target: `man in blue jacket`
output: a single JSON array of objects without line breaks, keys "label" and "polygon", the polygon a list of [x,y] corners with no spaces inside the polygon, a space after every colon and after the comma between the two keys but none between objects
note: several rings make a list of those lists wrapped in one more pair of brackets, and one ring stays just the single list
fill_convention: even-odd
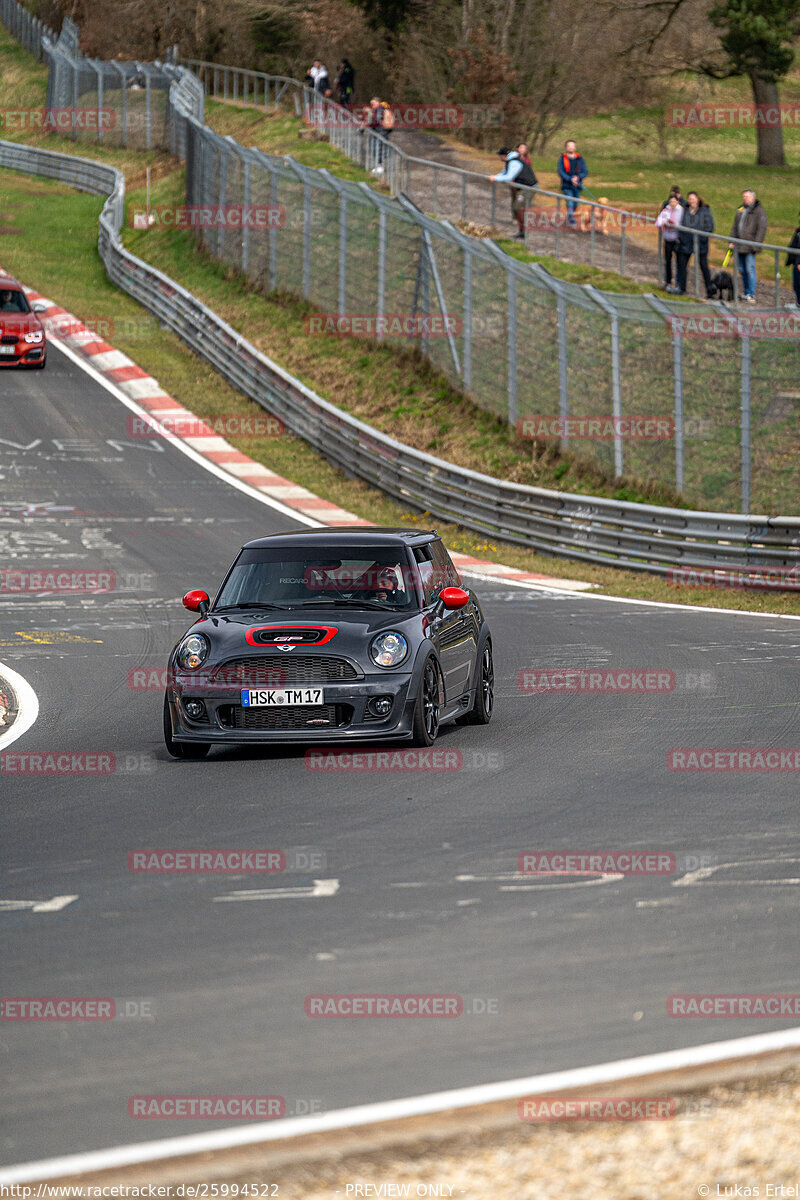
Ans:
[{"label": "man in blue jacket", "polygon": [[561,189],[567,200],[567,224],[572,228],[577,228],[577,223],[574,215],[577,205],[577,201],[583,189],[583,181],[588,174],[588,168],[583,157],[577,151],[575,141],[570,140],[565,143],[565,152],[559,156],[557,164],[558,175],[561,181]]}]

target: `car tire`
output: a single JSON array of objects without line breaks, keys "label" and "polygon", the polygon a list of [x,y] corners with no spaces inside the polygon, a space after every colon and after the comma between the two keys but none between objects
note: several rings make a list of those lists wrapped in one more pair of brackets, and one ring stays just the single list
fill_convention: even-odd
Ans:
[{"label": "car tire", "polygon": [[33,369],[37,369],[42,370],[46,367],[46,359],[42,361],[34,364],[33,365]]},{"label": "car tire", "polygon": [[440,678],[438,664],[432,655],[425,662],[420,680],[419,691],[415,707],[412,728],[412,745],[420,747],[428,747],[434,744],[439,728],[440,705],[439,701],[440,689]]},{"label": "car tire", "polygon": [[487,725],[491,719],[494,707],[494,673],[492,647],[491,641],[487,639],[483,646],[477,666],[475,699],[472,707],[465,716],[465,723],[480,725]]},{"label": "car tire", "polygon": [[165,693],[164,701],[163,722],[164,740],[168,752],[173,758],[189,760],[196,760],[204,758],[207,754],[210,747],[210,743],[183,743],[175,741],[173,737],[171,717],[168,698]]}]

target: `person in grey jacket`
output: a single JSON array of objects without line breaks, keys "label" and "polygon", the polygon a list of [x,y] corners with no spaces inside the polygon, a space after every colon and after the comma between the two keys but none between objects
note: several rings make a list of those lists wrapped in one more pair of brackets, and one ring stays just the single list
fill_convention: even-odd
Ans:
[{"label": "person in grey jacket", "polygon": [[695,191],[690,191],[687,196],[681,224],[686,228],[679,230],[677,262],[677,280],[678,294],[685,294],[686,290],[688,264],[695,250],[695,230],[697,234],[697,248],[698,262],[703,276],[707,298],[711,297],[712,287],[708,261],[709,238],[699,234],[708,234],[714,232],[714,219],[710,208]]},{"label": "person in grey jacket", "polygon": [[738,258],[745,294],[745,300],[750,303],[755,303],[756,286],[757,281],[755,261],[756,254],[760,252],[767,233],[767,215],[757,198],[753,189],[745,189],[743,193],[743,204],[737,209],[730,237],[744,240],[748,245],[735,246],[733,242],[729,243],[731,250],[738,249]]}]

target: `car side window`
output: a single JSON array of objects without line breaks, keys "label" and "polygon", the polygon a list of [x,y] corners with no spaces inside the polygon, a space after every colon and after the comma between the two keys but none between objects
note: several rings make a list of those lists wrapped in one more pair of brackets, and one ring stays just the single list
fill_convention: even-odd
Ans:
[{"label": "car side window", "polygon": [[461,587],[461,579],[441,540],[437,539],[431,543],[429,548],[431,552],[437,575],[441,580],[440,587]]},{"label": "car side window", "polygon": [[441,584],[437,577],[434,563],[432,559],[429,545],[414,548],[414,555],[424,596],[424,602],[426,606],[434,602]]}]

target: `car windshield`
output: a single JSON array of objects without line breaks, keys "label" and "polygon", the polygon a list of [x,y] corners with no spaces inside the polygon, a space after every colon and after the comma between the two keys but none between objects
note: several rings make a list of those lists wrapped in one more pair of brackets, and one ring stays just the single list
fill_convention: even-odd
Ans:
[{"label": "car windshield", "polygon": [[14,289],[0,289],[0,312],[27,313],[31,311],[26,298],[22,291]]},{"label": "car windshield", "polygon": [[419,606],[414,584],[414,571],[407,559],[403,547],[359,546],[333,549],[256,548],[242,551],[216,601],[213,609],[258,607],[264,605],[288,608],[312,607],[322,610],[326,607],[342,606],[385,609],[390,611],[415,609]]}]

